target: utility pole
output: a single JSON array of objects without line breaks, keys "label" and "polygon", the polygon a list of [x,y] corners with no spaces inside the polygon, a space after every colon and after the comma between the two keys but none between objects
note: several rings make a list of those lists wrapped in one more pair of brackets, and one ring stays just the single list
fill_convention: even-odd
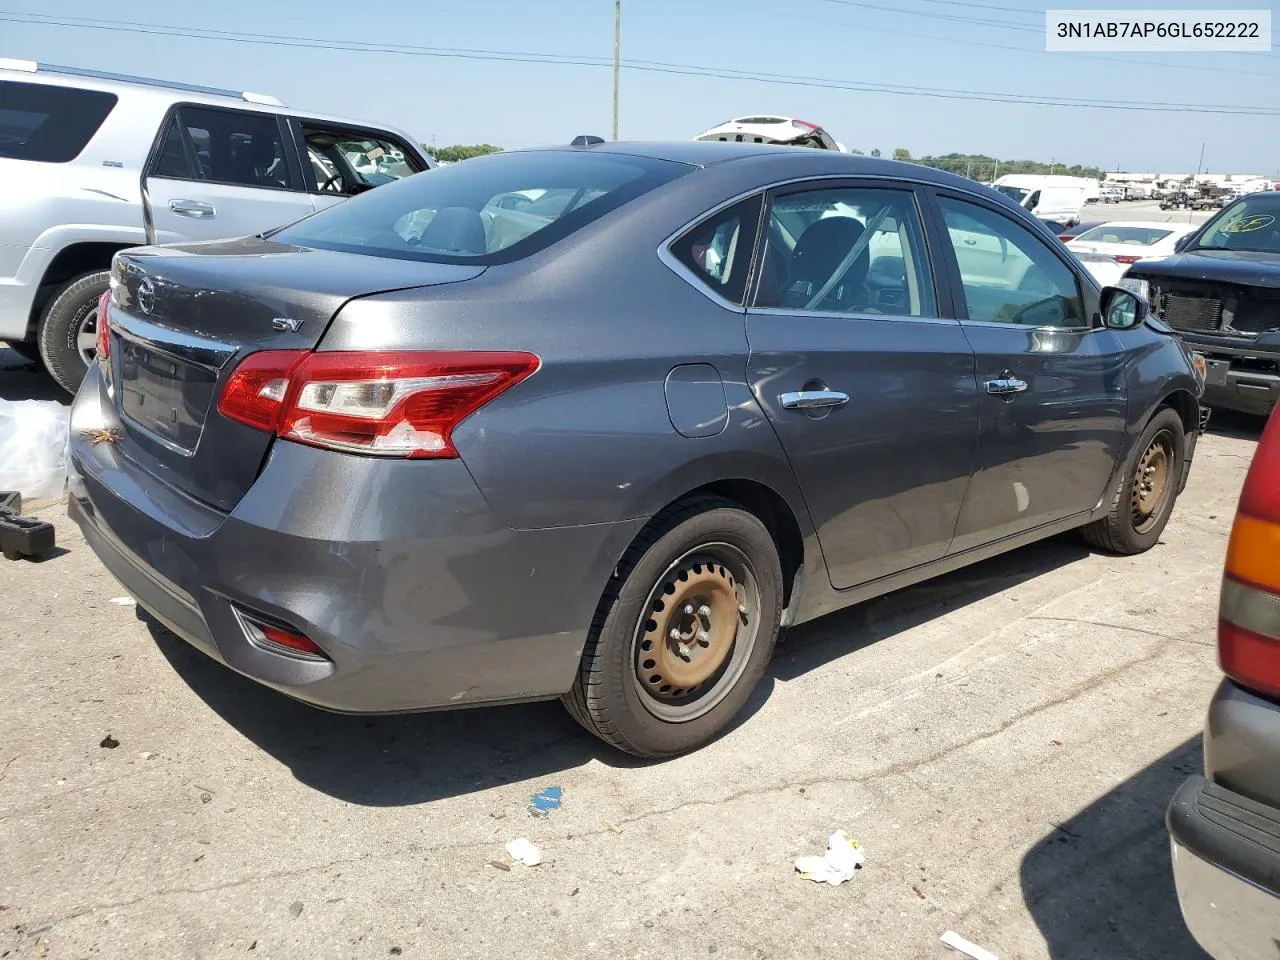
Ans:
[{"label": "utility pole", "polygon": [[1000,161],[996,160],[994,166],[994,171],[992,181],[993,182],[999,178],[998,170],[999,168],[999,162]]},{"label": "utility pole", "polygon": [[966,178],[972,179],[971,175],[972,161],[971,159],[966,162]]},{"label": "utility pole", "polygon": [[1196,177],[1198,178],[1203,167],[1203,163],[1205,148],[1205,142],[1202,140],[1202,148],[1201,150],[1197,168]]},{"label": "utility pole", "polygon": [[1051,166],[1050,175],[1053,175],[1056,164],[1056,159],[1051,157]]},{"label": "utility pole", "polygon": [[617,141],[619,137],[619,87],[620,65],[620,34],[621,0],[615,0],[614,47],[613,74],[612,132],[612,140]]}]

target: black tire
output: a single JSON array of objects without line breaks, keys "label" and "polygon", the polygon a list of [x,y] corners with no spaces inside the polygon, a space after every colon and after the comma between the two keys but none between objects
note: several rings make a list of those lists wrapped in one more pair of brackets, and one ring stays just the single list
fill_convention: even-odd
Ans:
[{"label": "black tire", "polygon": [[[596,611],[573,689],[563,698],[568,710],[586,729],[622,751],[643,758],[669,757],[700,747],[719,735],[744,705],[763,674],[778,637],[784,589],[777,548],[763,522],[733,502],[710,496],[698,496],[677,504],[660,514],[627,550]],[[690,634],[706,623],[708,631],[698,633],[693,657],[708,656],[707,661],[690,661],[690,654],[663,648],[655,654],[674,664],[675,655],[694,669],[724,657],[715,673],[687,691],[655,688],[654,660],[645,658],[659,633],[681,616],[682,593],[662,592],[696,569],[723,601],[735,596],[732,621],[718,618],[713,628],[709,605],[699,606]],[[722,640],[703,641],[713,629]],[[655,612],[672,599],[676,601],[664,612]]]},{"label": "black tire", "polygon": [[[1167,523],[1176,502],[1185,457],[1185,435],[1182,420],[1176,411],[1163,407],[1152,418],[1129,454],[1121,480],[1112,493],[1109,514],[1083,527],[1081,531],[1086,541],[1097,548],[1123,555],[1134,555],[1147,551],[1157,542]],[[1145,504],[1139,485],[1143,479],[1137,476],[1141,464],[1149,462],[1145,459],[1158,441],[1166,445],[1163,483],[1159,492],[1159,503]]]},{"label": "black tire", "polygon": [[39,340],[40,353],[46,367],[57,383],[66,391],[73,394],[77,391],[88,369],[77,341],[87,318],[96,310],[98,300],[108,287],[110,271],[97,271],[79,276],[62,288],[47,307],[40,323]]}]

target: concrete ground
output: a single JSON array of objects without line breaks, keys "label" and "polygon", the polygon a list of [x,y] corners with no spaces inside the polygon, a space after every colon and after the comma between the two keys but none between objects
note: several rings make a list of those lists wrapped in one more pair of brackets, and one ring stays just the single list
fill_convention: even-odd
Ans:
[{"label": "concrete ground", "polygon": [[[34,511],[56,523],[63,553],[42,563],[0,562],[0,641],[7,667],[0,675],[0,957],[366,958],[791,957],[956,957],[936,941],[949,928],[1009,959],[1187,960],[1202,956],[1181,923],[1170,876],[1163,808],[1179,781],[1200,768],[1202,713],[1218,676],[1212,644],[1224,542],[1260,423],[1223,417],[1201,444],[1190,483],[1159,546],[1131,560],[1096,554],[1068,535],[792,630],[740,724],[720,741],[691,756],[659,764],[634,763],[579,731],[556,703],[396,718],[347,718],[322,714],[244,680],[110,599],[123,595],[54,503]],[[867,865],[837,889],[799,879],[791,860],[823,849],[827,834],[843,826],[864,845]],[[564,808],[541,820],[524,812],[532,793],[549,784],[564,788]],[[510,863],[503,844],[520,835],[541,846],[547,863],[534,869]],[[38,387],[38,375],[0,372],[0,396]]]}]

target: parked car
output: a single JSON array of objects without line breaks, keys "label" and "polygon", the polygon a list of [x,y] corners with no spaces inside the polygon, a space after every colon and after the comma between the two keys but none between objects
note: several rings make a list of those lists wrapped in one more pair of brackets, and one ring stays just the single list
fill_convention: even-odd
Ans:
[{"label": "parked car", "polygon": [[1072,528],[1106,550],[1136,554],[1154,545],[1185,482],[1201,425],[1193,355],[1126,290],[1104,289],[1019,206],[965,179],[917,166],[826,151],[722,143],[606,144],[487,155],[381,188],[267,235],[225,243],[136,250],[117,254],[99,354],[72,407],[70,511],[96,554],[158,621],[240,672],[299,699],[342,712],[397,711],[562,697],[585,728],[637,756],[669,755],[703,745],[733,719],[766,669],[779,629]]},{"label": "parked car", "polygon": [[846,152],[846,148],[819,125],[790,117],[768,116],[751,116],[725,122],[699,135],[695,140],[702,141],[748,143],[799,146]]},{"label": "parked car", "polygon": [[1067,240],[1067,246],[1103,286],[1116,284],[1130,266],[1144,258],[1174,254],[1177,240],[1197,229],[1195,225],[1147,221],[1115,221],[1098,225]]},{"label": "parked car", "polygon": [[1159,206],[1161,210],[1165,210],[1185,208],[1189,208],[1192,203],[1192,199],[1189,193],[1184,190],[1177,190],[1169,193],[1161,200]]},{"label": "parked car", "polygon": [[1204,734],[1204,775],[1191,776],[1176,793],[1166,813],[1177,893],[1185,922],[1199,944],[1218,960],[1249,960],[1274,956],[1280,933],[1280,656],[1280,416],[1272,415],[1256,449],[1241,496],[1228,547],[1219,609],[1218,650],[1224,677],[1210,703]]},{"label": "parked car", "polygon": [[1098,200],[1104,203],[1117,203],[1126,199],[1125,193],[1122,187],[1104,185],[1100,189]]},{"label": "parked car", "polygon": [[1090,221],[1080,222],[1070,225],[1055,221],[1042,220],[1046,227],[1066,243],[1082,233],[1100,225],[1101,221]]},{"label": "parked car", "polygon": [[1210,405],[1266,416],[1280,398],[1280,196],[1270,191],[1240,198],[1177,243],[1175,256],[1143,261],[1130,267],[1122,284],[1149,298],[1161,318],[1207,359],[1208,373],[1205,400]]},{"label": "parked car", "polygon": [[[290,110],[273,97],[0,59],[0,266],[0,338],[32,360],[42,360],[62,388],[74,393],[95,353],[98,299],[107,286],[112,255],[121,249],[146,244],[219,239],[256,233],[313,213],[349,196],[432,165],[410,138],[396,130]],[[395,149],[405,163],[376,167],[376,158]],[[368,158],[368,167],[354,168],[347,158],[353,154]]]},{"label": "parked car", "polygon": [[1000,177],[994,182],[993,189],[1004,194],[1039,218],[1072,224],[1078,221],[1082,210],[1091,191],[1087,181],[1083,178],[1064,176],[1013,174]]}]

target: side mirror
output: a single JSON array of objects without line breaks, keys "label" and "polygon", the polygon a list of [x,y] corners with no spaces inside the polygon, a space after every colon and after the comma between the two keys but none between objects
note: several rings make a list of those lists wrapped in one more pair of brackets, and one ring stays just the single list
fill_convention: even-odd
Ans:
[{"label": "side mirror", "polygon": [[1196,234],[1186,234],[1178,239],[1175,243],[1174,249],[1176,253],[1181,253],[1188,247]]},{"label": "side mirror", "polygon": [[1105,327],[1115,330],[1129,330],[1137,328],[1144,324],[1149,313],[1150,308],[1147,300],[1128,290],[1112,286],[1103,288],[1101,296],[1100,309]]}]

